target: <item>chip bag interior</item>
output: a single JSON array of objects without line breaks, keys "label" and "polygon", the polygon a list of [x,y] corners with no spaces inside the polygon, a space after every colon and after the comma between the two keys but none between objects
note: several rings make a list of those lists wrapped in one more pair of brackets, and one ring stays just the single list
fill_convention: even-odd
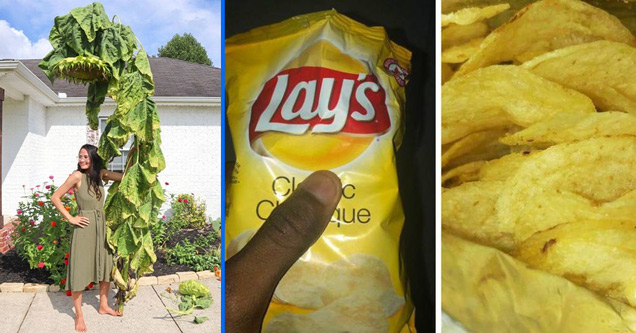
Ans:
[{"label": "chip bag interior", "polygon": [[395,152],[402,139],[402,115],[411,54],[408,50],[390,41],[384,28],[366,26],[332,10],[294,17],[280,23],[255,29],[226,39],[226,58],[227,118],[232,134],[236,159],[226,203],[226,258],[230,258],[243,247],[276,207],[287,198],[306,177],[316,170],[329,169],[340,177],[343,185],[343,197],[322,237],[290,269],[278,285],[263,324],[264,332],[366,331],[397,332],[404,326],[413,310],[405,298],[405,292],[399,272],[398,243],[404,220],[395,166]]}]

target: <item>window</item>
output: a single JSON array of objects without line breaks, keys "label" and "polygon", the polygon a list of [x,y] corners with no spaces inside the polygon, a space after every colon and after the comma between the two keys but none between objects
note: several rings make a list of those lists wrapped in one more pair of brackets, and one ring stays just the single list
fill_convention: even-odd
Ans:
[{"label": "window", "polygon": [[[131,136],[126,144],[120,149],[121,155],[113,158],[108,164],[108,170],[115,172],[123,173],[129,152],[134,140],[134,136]],[[106,117],[99,117],[99,123],[100,135],[103,133],[106,127],[107,119]]]}]

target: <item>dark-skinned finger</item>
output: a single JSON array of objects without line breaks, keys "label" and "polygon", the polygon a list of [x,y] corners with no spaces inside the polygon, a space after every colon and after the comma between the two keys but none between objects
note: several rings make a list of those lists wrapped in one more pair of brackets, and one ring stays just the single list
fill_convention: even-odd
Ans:
[{"label": "dark-skinned finger", "polygon": [[246,246],[238,253],[226,262],[226,329],[230,332],[260,331],[261,323],[275,288],[281,278],[293,264],[320,236],[326,227],[341,197],[341,182],[336,175],[328,171],[319,171],[312,174],[302,182],[290,197],[273,211],[271,215]]}]

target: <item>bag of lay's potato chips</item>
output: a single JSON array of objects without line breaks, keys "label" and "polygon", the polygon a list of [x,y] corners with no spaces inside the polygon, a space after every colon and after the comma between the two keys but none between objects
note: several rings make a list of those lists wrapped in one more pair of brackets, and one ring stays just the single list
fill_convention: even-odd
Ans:
[{"label": "bag of lay's potato chips", "polygon": [[226,205],[226,258],[230,258],[246,244],[278,204],[290,196],[300,182],[315,170],[328,169],[339,175],[343,185],[343,195],[329,224],[322,236],[290,269],[278,285],[263,324],[264,332],[313,332],[317,331],[384,332],[400,332],[413,310],[406,300],[399,272],[398,244],[404,219],[399,193],[395,164],[395,150],[402,138],[402,110],[405,99],[404,88],[410,68],[410,52],[391,42],[383,28],[365,26],[332,10],[295,17],[280,23],[252,30],[226,40],[226,68],[227,116],[237,157]]}]

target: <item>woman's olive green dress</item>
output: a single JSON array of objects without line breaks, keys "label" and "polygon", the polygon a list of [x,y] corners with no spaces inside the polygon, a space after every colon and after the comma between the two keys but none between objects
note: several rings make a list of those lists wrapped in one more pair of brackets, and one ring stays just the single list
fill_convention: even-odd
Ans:
[{"label": "woman's olive green dress", "polygon": [[75,196],[79,211],[78,216],[87,217],[91,222],[83,228],[73,225],[73,233],[71,237],[70,254],[67,272],[66,290],[77,291],[82,291],[92,282],[111,281],[111,273],[113,266],[113,259],[106,241],[106,230],[104,208],[104,199],[106,195],[100,180],[101,199],[97,199],[96,195],[89,185],[87,175],[83,173],[79,189],[75,192]]}]

